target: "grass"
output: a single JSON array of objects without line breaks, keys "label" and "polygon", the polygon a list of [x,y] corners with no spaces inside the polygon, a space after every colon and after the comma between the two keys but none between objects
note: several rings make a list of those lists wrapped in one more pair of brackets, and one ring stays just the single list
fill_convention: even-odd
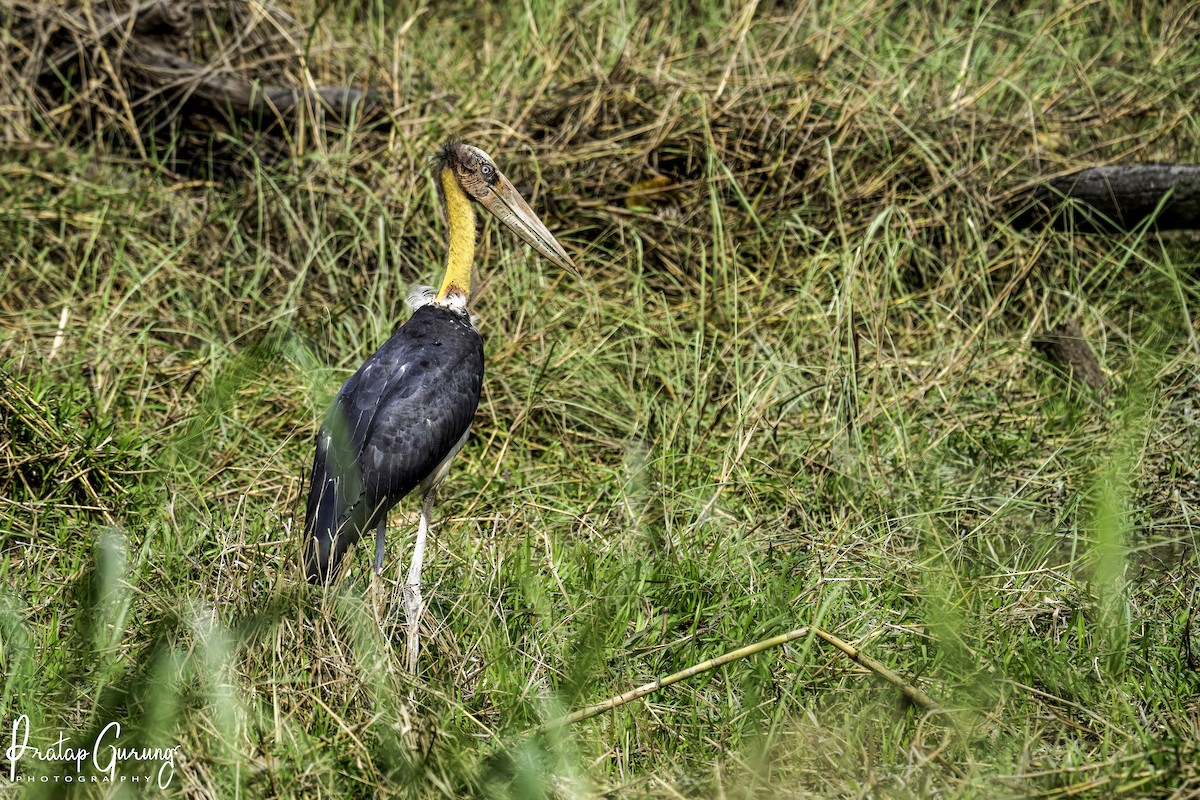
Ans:
[{"label": "grass", "polygon": [[[1193,797],[1200,789],[1197,648],[1197,264],[1193,234],[1090,237],[1011,229],[1003,205],[1026,181],[1103,162],[1197,160],[1198,20],[1189,3],[945,4],[918,11],[903,3],[530,3],[479,10],[399,3],[289,5],[273,27],[235,3],[214,11],[238,24],[276,78],[387,88],[402,109],[395,133],[305,131],[280,147],[221,146],[222,172],[196,179],[155,142],[150,166],[132,156],[118,118],[97,112],[88,136],[73,127],[90,98],[67,98],[58,113],[39,96],[5,95],[0,184],[0,537],[0,720],[7,749],[15,721],[27,716],[30,745],[90,747],[112,721],[122,724],[121,745],[177,749],[168,796],[786,797]],[[349,581],[327,594],[303,584],[298,565],[303,496],[314,431],[336,387],[404,318],[407,286],[437,280],[445,236],[426,160],[450,133],[489,149],[584,268],[580,279],[553,272],[491,224],[482,238],[475,310],[486,338],[488,375],[473,434],[446,482],[426,564],[426,627],[419,679],[406,675],[399,588],[416,525],[413,502],[393,517],[385,571],[390,610],[378,625],[364,591],[370,556],[360,546]],[[937,699],[948,718],[930,717],[812,636],[690,679],[553,736],[535,732],[546,721],[744,645],[808,625],[824,625]],[[160,760],[122,760],[114,782],[66,786],[75,764],[24,757],[16,767],[28,796],[154,794]],[[1041,329],[1077,318],[1113,379],[1107,396],[1068,385],[1028,344]],[[198,27],[196,47],[210,54],[223,43],[217,25]]]}]

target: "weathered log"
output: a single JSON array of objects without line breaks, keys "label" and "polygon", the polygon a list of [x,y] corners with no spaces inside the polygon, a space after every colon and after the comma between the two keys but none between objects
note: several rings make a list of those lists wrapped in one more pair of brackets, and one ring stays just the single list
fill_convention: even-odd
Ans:
[{"label": "weathered log", "polygon": [[376,92],[343,87],[318,87],[312,90],[258,84],[233,75],[217,73],[171,53],[154,42],[132,38],[128,44],[131,57],[125,64],[165,92],[178,93],[186,110],[225,119],[231,122],[247,121],[256,128],[268,128],[276,125],[295,126],[304,111],[317,111],[327,121],[346,125],[356,112],[363,118],[379,123],[379,127],[386,128],[392,123],[384,107],[383,96]]},{"label": "weathered log", "polygon": [[1048,226],[1055,230],[1083,233],[1109,233],[1130,231],[1148,222],[1158,230],[1200,229],[1200,166],[1152,164],[1097,167],[1046,181],[1009,205],[1016,212],[1011,223],[1018,228]]},{"label": "weathered log", "polygon": [[[192,38],[191,10],[168,0],[156,0],[119,15],[95,9],[96,26],[81,17],[60,10],[57,21],[66,22],[73,35],[68,43],[62,46],[36,70],[40,80],[52,80],[73,59],[91,47],[105,47],[118,70],[126,70],[147,94],[172,97],[175,109],[221,119],[232,124],[243,120],[256,128],[293,127],[304,117],[326,123],[346,124],[357,112],[362,119],[371,121],[386,129],[392,122],[381,93],[345,87],[319,87],[309,90],[292,87],[267,85],[195,63],[175,53]],[[27,9],[31,16],[37,13],[36,5]]]}]

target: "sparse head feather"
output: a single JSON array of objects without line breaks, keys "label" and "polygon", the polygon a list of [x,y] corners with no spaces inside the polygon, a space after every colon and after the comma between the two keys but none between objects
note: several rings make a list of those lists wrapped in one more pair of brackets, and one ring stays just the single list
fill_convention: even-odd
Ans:
[{"label": "sparse head feather", "polygon": [[438,168],[474,169],[485,163],[495,168],[495,162],[485,151],[457,139],[450,139],[443,145],[435,159]]},{"label": "sparse head feather", "polygon": [[448,170],[453,174],[459,186],[472,198],[477,200],[491,188],[501,177],[500,172],[492,158],[485,151],[452,138],[443,146],[436,157],[435,163],[439,173]]},{"label": "sparse head feather", "polygon": [[456,138],[451,138],[441,147],[437,154],[433,159],[433,166],[439,171],[447,167],[458,158],[458,150],[464,146],[463,142]]}]

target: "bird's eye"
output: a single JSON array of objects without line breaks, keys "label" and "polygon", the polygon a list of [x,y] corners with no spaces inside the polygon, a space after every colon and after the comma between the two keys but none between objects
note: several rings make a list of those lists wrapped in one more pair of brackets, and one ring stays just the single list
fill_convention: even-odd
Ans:
[{"label": "bird's eye", "polygon": [[490,165],[486,163],[481,166],[481,173],[485,178],[489,177],[493,174],[494,170]]}]

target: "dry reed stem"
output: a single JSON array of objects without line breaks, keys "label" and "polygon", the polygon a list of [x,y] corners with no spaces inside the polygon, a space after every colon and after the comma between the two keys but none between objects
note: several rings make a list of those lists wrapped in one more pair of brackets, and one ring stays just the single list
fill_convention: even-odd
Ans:
[{"label": "dry reed stem", "polygon": [[895,687],[910,700],[932,715],[944,713],[942,707],[920,689],[904,680],[899,675],[853,646],[821,628],[816,626],[814,633],[843,652],[848,658],[865,667]]},{"label": "dry reed stem", "polygon": [[942,707],[920,689],[908,683],[896,673],[848,643],[819,627],[806,626],[735,650],[718,657],[705,661],[574,712],[546,723],[539,730],[553,730],[588,719],[648,695],[662,688],[730,663],[740,660],[808,635],[810,631],[820,638],[834,646],[852,660],[866,668],[894,686],[910,700],[930,714],[944,714]]}]

